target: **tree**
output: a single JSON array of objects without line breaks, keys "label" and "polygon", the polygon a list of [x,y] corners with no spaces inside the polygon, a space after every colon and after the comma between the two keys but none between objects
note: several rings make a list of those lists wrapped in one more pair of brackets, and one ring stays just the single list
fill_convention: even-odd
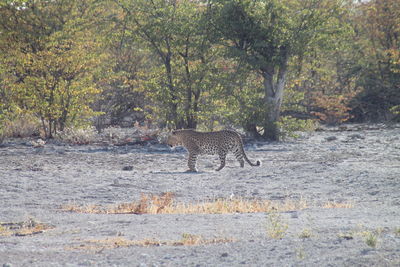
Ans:
[{"label": "tree", "polygon": [[203,19],[204,7],[199,1],[171,1],[157,0],[151,1],[137,0],[135,1],[116,1],[124,11],[130,22],[126,25],[130,31],[140,37],[145,47],[150,50],[157,60],[154,65],[145,75],[147,81],[144,85],[146,93],[156,103],[151,108],[158,114],[162,114],[167,124],[171,124],[177,128],[196,128],[200,109],[202,95],[215,76],[212,72],[213,66],[213,48],[208,37],[208,27]]},{"label": "tree", "polygon": [[393,115],[390,110],[394,107],[400,104],[400,37],[400,3],[396,0],[374,0],[360,3],[356,8],[357,12],[353,19],[353,24],[358,37],[354,40],[360,48],[361,57],[359,64],[361,71],[360,79],[358,79],[358,86],[364,89],[353,103],[353,112],[357,120],[389,120]]},{"label": "tree", "polygon": [[[112,0],[106,0],[107,10],[102,22],[101,38],[101,43],[106,56],[102,63],[104,67],[96,82],[98,87],[102,90],[96,102],[92,105],[94,109],[102,114],[96,117],[96,127],[100,130],[105,127],[111,125],[129,126],[134,121],[144,122],[144,110],[147,103],[145,95],[141,88],[145,71],[152,68],[153,61],[148,50],[144,48],[142,43],[137,35],[128,29],[129,18],[116,2]],[[125,121],[126,117],[132,118],[133,121]]]},{"label": "tree", "polygon": [[263,78],[263,121],[254,123],[251,128],[254,133],[258,132],[256,127],[259,122],[263,128],[262,138],[275,140],[279,138],[278,123],[288,70],[288,62],[293,56],[302,54],[312,46],[317,44],[336,32],[338,28],[337,17],[341,10],[340,1],[306,0],[307,1],[293,0],[280,1],[276,0],[258,0],[254,1],[248,0],[241,1],[237,0],[230,1],[222,0],[211,1],[212,18],[216,35],[220,37],[220,41],[228,47],[230,56],[241,60],[251,66]]},{"label": "tree", "polygon": [[89,107],[98,91],[94,82],[94,78],[101,55],[97,49],[98,45],[93,31],[89,30],[93,17],[93,13],[98,11],[92,1],[74,1],[59,0],[55,1],[22,1],[18,2],[10,1],[2,4],[0,9],[1,16],[0,27],[2,34],[0,41],[1,63],[7,66],[6,85],[7,89],[16,92],[18,106],[27,112],[32,112],[41,119],[46,137],[52,137],[58,130],[62,130],[68,125],[82,121],[94,114]]}]

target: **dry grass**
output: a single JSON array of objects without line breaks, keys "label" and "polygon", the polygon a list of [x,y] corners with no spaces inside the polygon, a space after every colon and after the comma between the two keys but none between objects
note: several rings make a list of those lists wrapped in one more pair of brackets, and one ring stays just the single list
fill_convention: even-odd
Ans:
[{"label": "dry grass", "polygon": [[32,218],[25,222],[16,222],[4,223],[0,223],[0,236],[25,236],[37,234],[42,233],[47,230],[52,229],[55,227],[43,223],[37,222]]},{"label": "dry grass", "polygon": [[254,199],[250,200],[242,198],[224,199],[218,199],[210,201],[206,201],[195,203],[184,203],[176,202],[173,193],[168,192],[161,195],[146,195],[142,194],[140,200],[128,203],[124,203],[113,206],[106,207],[95,205],[80,206],[73,204],[62,206],[62,210],[67,211],[82,213],[113,214],[216,214],[239,213],[245,213],[268,212],[277,211],[281,212],[295,210],[300,210],[308,207],[305,200],[301,199],[297,201],[291,200],[281,201],[277,201]]},{"label": "dry grass", "polygon": [[330,202],[326,202],[322,207],[327,209],[340,208],[352,208],[354,207],[353,203],[349,202],[344,202],[328,201]]},{"label": "dry grass", "polygon": [[304,239],[311,238],[313,235],[312,230],[307,228],[305,230],[304,228],[300,234],[299,232],[299,238]]},{"label": "dry grass", "polygon": [[379,241],[379,239],[384,230],[383,228],[371,229],[365,229],[365,227],[361,225],[358,225],[357,229],[351,231],[346,233],[340,233],[337,235],[341,238],[349,240],[350,239],[360,238],[364,240],[365,244],[366,244],[372,248],[376,247]]},{"label": "dry grass", "polygon": [[82,244],[78,246],[65,248],[69,250],[73,249],[90,250],[97,250],[112,249],[124,247],[137,246],[143,247],[164,246],[193,246],[214,244],[223,243],[233,242],[236,240],[229,238],[221,238],[205,239],[200,235],[196,235],[192,234],[184,233],[181,239],[177,240],[163,241],[154,239],[132,240],[127,239],[122,237],[116,237],[103,239],[91,240],[87,240]]},{"label": "dry grass", "polygon": [[66,128],[64,131],[57,133],[56,138],[60,140],[70,144],[79,145],[90,144],[95,142],[97,137],[97,131],[95,127],[89,126],[90,127],[78,128],[74,127]]},{"label": "dry grass", "polygon": [[[139,200],[128,203],[123,203],[111,206],[89,205],[82,206],[75,204],[62,205],[61,210],[80,213],[109,214],[218,214],[241,213],[274,212],[281,212],[306,209],[308,205],[307,201],[303,199],[295,200],[276,201],[256,199],[235,198],[219,199],[194,203],[188,203],[176,202],[173,192],[168,192],[160,195],[148,195],[142,194]],[[354,204],[350,203],[327,202],[321,206],[324,208],[352,208]]]},{"label": "dry grass", "polygon": [[130,144],[142,144],[147,141],[156,140],[158,135],[159,131],[158,129],[150,129],[147,127],[136,124],[133,128],[110,127],[103,129],[99,134],[95,127],[91,126],[83,127],[71,127],[67,128],[63,131],[58,133],[55,138],[67,143],[76,145],[95,144],[112,144],[120,146]]},{"label": "dry grass", "polygon": [[27,137],[36,136],[40,134],[40,130],[41,126],[40,122],[38,118],[32,115],[28,114],[20,114],[11,119],[4,122],[4,127],[1,134],[3,139],[6,137]]}]

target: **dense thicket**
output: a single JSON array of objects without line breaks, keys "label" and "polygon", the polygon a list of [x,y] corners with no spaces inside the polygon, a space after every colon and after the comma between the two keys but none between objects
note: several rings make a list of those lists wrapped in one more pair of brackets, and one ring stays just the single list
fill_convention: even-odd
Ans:
[{"label": "dense thicket", "polygon": [[314,119],[330,124],[336,124],[346,121],[380,121],[398,119],[400,108],[400,54],[399,50],[400,18],[400,3],[396,0],[353,1],[349,0],[207,0],[151,0],[49,0],[0,0],[0,133],[6,124],[22,116],[40,121],[43,135],[50,137],[67,127],[94,124],[100,129],[108,125],[130,126],[135,121],[144,122],[162,127],[216,129],[222,126],[240,127],[254,136],[275,140],[279,138],[285,130],[307,125],[305,120]]}]

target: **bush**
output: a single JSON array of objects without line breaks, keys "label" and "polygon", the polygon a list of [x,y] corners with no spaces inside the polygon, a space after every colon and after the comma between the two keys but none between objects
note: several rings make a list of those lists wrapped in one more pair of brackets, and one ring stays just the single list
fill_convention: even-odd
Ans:
[{"label": "bush", "polygon": [[64,131],[60,132],[56,135],[56,139],[58,139],[68,143],[75,144],[79,145],[88,144],[95,142],[97,138],[97,132],[94,126],[87,126],[89,127],[79,128],[66,128]]},{"label": "bush", "polygon": [[311,112],[321,121],[330,125],[336,125],[346,121],[351,118],[350,112],[351,108],[348,106],[350,102],[354,97],[356,93],[352,93],[333,95],[324,95],[319,92],[314,95],[313,100],[314,103],[312,105],[316,111]]},{"label": "bush", "polygon": [[0,122],[0,135],[3,139],[7,137],[23,138],[27,137],[38,136],[40,135],[40,122],[38,118],[33,115],[29,114],[18,114],[20,115],[8,116],[7,119],[4,115]]},{"label": "bush", "polygon": [[299,119],[289,116],[283,116],[278,123],[278,124],[280,131],[280,138],[284,139],[288,137],[298,138],[299,136],[300,135],[296,132],[307,132],[314,131],[316,127],[316,123],[317,124],[315,120],[307,119]]},{"label": "bush", "polygon": [[5,138],[4,129],[3,131],[1,124],[0,127],[0,144],[2,144]]},{"label": "bush", "polygon": [[398,106],[395,106],[391,108],[390,109],[391,113],[392,113],[396,116],[393,119],[393,120],[398,121],[400,121],[400,105],[396,105]]},{"label": "bush", "polygon": [[277,239],[281,239],[285,236],[286,232],[288,229],[288,223],[284,220],[280,214],[275,211],[271,212],[268,216],[267,227],[267,235],[271,238]]},{"label": "bush", "polygon": [[41,127],[40,122],[38,118],[32,115],[28,114],[22,114],[7,124],[7,132],[10,137],[19,137],[23,138],[24,137],[39,136],[40,134],[40,129]]}]

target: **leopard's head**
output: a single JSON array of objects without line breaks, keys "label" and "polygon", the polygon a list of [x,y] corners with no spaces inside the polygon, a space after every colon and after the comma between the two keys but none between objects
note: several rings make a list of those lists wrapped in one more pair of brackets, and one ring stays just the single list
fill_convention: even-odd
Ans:
[{"label": "leopard's head", "polygon": [[169,145],[171,147],[177,146],[182,144],[182,142],[180,138],[180,136],[178,132],[178,131],[174,130],[176,131],[172,131],[169,135],[166,142],[168,146]]},{"label": "leopard's head", "polygon": [[193,136],[195,132],[193,129],[180,129],[176,130],[173,130],[169,135],[167,139],[167,144],[172,147],[175,146],[185,146],[185,145],[189,139],[190,140]]}]

